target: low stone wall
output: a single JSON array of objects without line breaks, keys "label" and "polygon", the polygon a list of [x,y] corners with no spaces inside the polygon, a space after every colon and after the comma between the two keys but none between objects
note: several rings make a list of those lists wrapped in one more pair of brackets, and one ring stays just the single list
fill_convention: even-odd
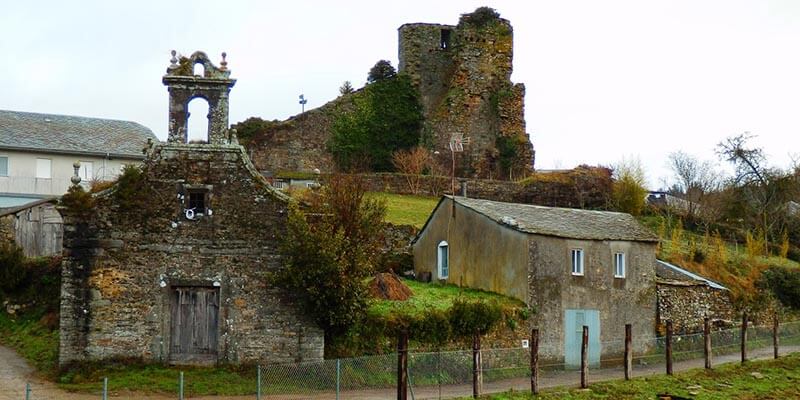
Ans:
[{"label": "low stone wall", "polygon": [[[460,195],[462,184],[466,184],[468,197],[497,201],[532,204],[557,207],[604,209],[608,207],[612,184],[611,172],[608,168],[582,166],[572,170],[534,174],[524,180],[516,182],[510,181],[475,179],[456,179],[455,192]],[[411,176],[393,173],[362,174],[370,191],[404,194],[417,194],[427,196],[438,196],[451,193],[451,178],[444,176]],[[413,193],[408,179],[417,179],[419,183],[419,193]]]},{"label": "low stone wall", "polygon": [[715,289],[705,284],[701,283],[662,281],[657,283],[658,299],[658,329],[662,330],[667,320],[671,320],[673,324],[673,331],[678,334],[703,332],[704,318],[709,317],[715,326],[719,327],[732,325],[738,321],[730,296],[730,292],[726,290]]}]

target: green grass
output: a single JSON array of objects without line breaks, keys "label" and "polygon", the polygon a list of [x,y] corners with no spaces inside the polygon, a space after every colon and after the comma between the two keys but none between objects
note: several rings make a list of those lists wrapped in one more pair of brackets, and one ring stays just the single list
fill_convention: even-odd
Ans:
[{"label": "green grass", "polygon": [[444,311],[450,308],[455,300],[460,297],[467,300],[497,301],[502,307],[515,308],[521,308],[525,307],[524,303],[518,300],[495,293],[475,289],[463,288],[450,284],[426,283],[405,279],[401,280],[411,289],[414,295],[410,299],[405,301],[375,300],[370,306],[369,312],[374,315],[381,316],[388,316],[392,314],[403,314],[413,316],[419,316],[429,311],[434,310]]},{"label": "green grass", "polygon": [[368,196],[386,199],[387,203],[387,209],[386,222],[398,225],[412,225],[418,228],[422,228],[430,214],[438,203],[439,198],[431,197],[408,195],[403,195],[372,192]]},{"label": "green grass", "polygon": [[59,338],[58,330],[49,330],[39,322],[42,313],[35,313],[17,318],[11,316],[0,310],[0,343],[15,350],[35,368],[42,373],[51,377],[57,375]]},{"label": "green grass", "polygon": [[[736,364],[727,364],[709,371],[697,369],[677,374],[671,377],[665,375],[633,379],[629,381],[618,380],[599,383],[590,383],[589,389],[585,390],[556,388],[542,391],[537,397],[528,393],[510,392],[484,397],[492,400],[557,399],[655,399],[657,395],[665,393],[700,400],[751,399],[781,399],[800,398],[800,354],[793,354],[777,360],[757,361],[749,362],[744,365]],[[752,371],[764,375],[761,379],[751,376]]]},{"label": "green grass", "polygon": [[117,362],[100,365],[85,365],[65,373],[59,380],[59,386],[65,390],[83,392],[96,392],[102,389],[103,377],[108,377],[109,391],[135,391],[145,393],[178,393],[180,371],[184,373],[184,391],[187,396],[200,395],[243,395],[254,394],[256,390],[256,367],[171,367],[155,364],[142,365]]}]

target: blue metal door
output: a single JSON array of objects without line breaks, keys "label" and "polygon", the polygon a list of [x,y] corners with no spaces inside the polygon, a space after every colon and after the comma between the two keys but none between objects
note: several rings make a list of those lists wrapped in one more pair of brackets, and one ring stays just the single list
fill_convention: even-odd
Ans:
[{"label": "blue metal door", "polygon": [[582,331],[585,324],[589,329],[588,346],[588,361],[590,366],[599,366],[600,362],[601,347],[600,342],[600,323],[598,310],[574,309],[569,309],[565,311],[564,325],[565,345],[564,355],[565,359],[565,363],[567,367],[580,367],[581,355]]}]

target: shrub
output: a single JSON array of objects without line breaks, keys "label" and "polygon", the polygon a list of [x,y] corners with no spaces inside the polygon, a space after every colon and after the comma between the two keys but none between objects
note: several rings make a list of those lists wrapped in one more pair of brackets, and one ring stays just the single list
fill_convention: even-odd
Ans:
[{"label": "shrub", "polygon": [[482,335],[487,333],[502,319],[503,315],[501,307],[495,302],[486,302],[482,301],[474,302],[470,302],[460,299],[455,301],[449,312],[449,318],[451,327],[453,332],[458,335],[467,336],[478,334]]},{"label": "shrub", "polygon": [[368,295],[364,279],[371,275],[378,260],[386,204],[378,199],[365,198],[365,184],[356,176],[345,176],[333,175],[317,197],[309,196],[310,210],[315,216],[313,221],[294,204],[290,206],[282,249],[286,256],[284,268],[270,277],[276,285],[280,286],[297,299],[303,308],[325,331],[327,338],[344,333],[352,326],[358,323],[366,312]]},{"label": "shrub", "polygon": [[4,292],[12,291],[27,277],[27,271],[25,267],[25,257],[21,248],[14,243],[2,243],[0,246],[0,289]]},{"label": "shrub", "polygon": [[478,27],[478,28],[487,26],[490,23],[498,20],[500,16],[498,12],[492,8],[484,6],[478,8],[471,13],[466,14],[462,14],[461,18],[461,22]]},{"label": "shrub", "polygon": [[796,270],[791,270],[780,267],[771,267],[763,272],[758,284],[760,288],[768,290],[785,306],[796,310],[800,310],[800,271]]}]

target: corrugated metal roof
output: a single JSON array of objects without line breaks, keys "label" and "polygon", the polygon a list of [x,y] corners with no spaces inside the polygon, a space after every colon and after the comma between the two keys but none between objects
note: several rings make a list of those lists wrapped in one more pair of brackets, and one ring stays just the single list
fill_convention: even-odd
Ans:
[{"label": "corrugated metal roof", "polygon": [[460,197],[454,197],[456,203],[473,210],[499,223],[521,232],[578,239],[601,240],[612,240],[658,242],[658,237],[647,228],[643,226],[630,214],[616,212],[563,208],[547,207],[527,204],[509,203]]},{"label": "corrugated metal roof", "polygon": [[661,260],[656,260],[657,265],[656,272],[660,277],[659,271],[661,268],[665,269],[673,275],[683,276],[684,279],[686,279],[703,282],[709,286],[716,289],[724,290],[728,290],[727,288],[715,282],[696,274],[672,264]]},{"label": "corrugated metal roof", "polygon": [[50,151],[64,153],[92,153],[100,155],[110,154],[117,156],[143,157],[142,151],[148,139],[159,141],[150,129],[135,122],[83,117],[0,110],[0,148],[26,150]]}]

